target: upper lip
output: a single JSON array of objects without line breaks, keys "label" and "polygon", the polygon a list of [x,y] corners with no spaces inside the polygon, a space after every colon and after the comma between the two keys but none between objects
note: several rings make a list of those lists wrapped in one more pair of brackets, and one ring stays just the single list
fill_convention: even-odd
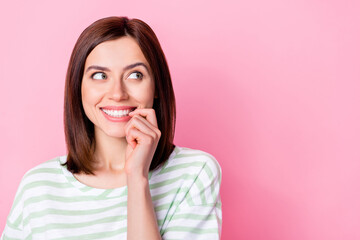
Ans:
[{"label": "upper lip", "polygon": [[132,110],[136,109],[136,107],[130,106],[103,106],[105,107],[100,107],[101,109],[112,110]]}]

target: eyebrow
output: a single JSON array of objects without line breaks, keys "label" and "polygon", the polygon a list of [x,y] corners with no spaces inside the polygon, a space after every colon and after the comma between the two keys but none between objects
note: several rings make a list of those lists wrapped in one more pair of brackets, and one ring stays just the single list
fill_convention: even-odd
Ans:
[{"label": "eyebrow", "polygon": [[145,64],[141,62],[136,62],[138,63],[131,64],[123,68],[124,71],[129,70],[138,66],[142,66],[149,72],[150,72],[148,68]]},{"label": "eyebrow", "polygon": [[[140,62],[136,62],[138,63],[131,64],[123,68],[123,71],[125,71],[129,70],[138,66],[143,66],[149,73],[149,70],[147,66],[144,63]],[[98,70],[108,72],[111,70],[109,68],[96,65],[92,65],[90,66],[86,69],[86,74],[89,71],[93,69],[94,70]]]},{"label": "eyebrow", "polygon": [[94,70],[106,71],[110,71],[110,69],[108,69],[108,68],[96,65],[92,65],[88,67],[86,71],[86,73],[91,70],[93,69]]}]

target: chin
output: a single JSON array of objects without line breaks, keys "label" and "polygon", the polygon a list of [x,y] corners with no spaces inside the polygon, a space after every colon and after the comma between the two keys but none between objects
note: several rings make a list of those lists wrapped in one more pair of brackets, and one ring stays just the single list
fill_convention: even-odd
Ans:
[{"label": "chin", "polygon": [[110,131],[112,132],[107,132],[106,135],[110,136],[108,137],[119,138],[125,138],[126,136],[125,132],[123,131],[119,132],[121,131],[116,132],[114,131]]},{"label": "chin", "polygon": [[104,137],[121,138],[125,138],[126,136],[124,128],[124,126],[107,126],[103,128],[95,126],[95,135],[98,135],[98,137]]},{"label": "chin", "polygon": [[124,128],[122,127],[120,128],[113,127],[109,128],[106,128],[101,130],[102,133],[100,135],[106,136],[114,138],[125,138],[126,136]]}]

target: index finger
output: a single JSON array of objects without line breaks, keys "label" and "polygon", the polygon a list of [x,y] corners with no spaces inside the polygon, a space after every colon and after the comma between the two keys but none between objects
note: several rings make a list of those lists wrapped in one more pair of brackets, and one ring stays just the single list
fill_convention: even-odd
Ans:
[{"label": "index finger", "polygon": [[130,115],[128,116],[132,116],[136,114],[137,114],[143,117],[154,126],[157,128],[158,128],[156,114],[155,110],[151,108],[145,108],[143,109],[136,109],[128,114]]}]

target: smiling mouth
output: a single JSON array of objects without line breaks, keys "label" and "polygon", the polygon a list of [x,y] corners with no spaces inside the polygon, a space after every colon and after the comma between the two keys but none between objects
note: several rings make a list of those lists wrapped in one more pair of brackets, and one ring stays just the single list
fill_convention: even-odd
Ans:
[{"label": "smiling mouth", "polygon": [[136,108],[129,109],[117,110],[113,110],[101,108],[102,111],[106,114],[112,117],[120,118],[128,116],[128,114],[136,109]]}]

